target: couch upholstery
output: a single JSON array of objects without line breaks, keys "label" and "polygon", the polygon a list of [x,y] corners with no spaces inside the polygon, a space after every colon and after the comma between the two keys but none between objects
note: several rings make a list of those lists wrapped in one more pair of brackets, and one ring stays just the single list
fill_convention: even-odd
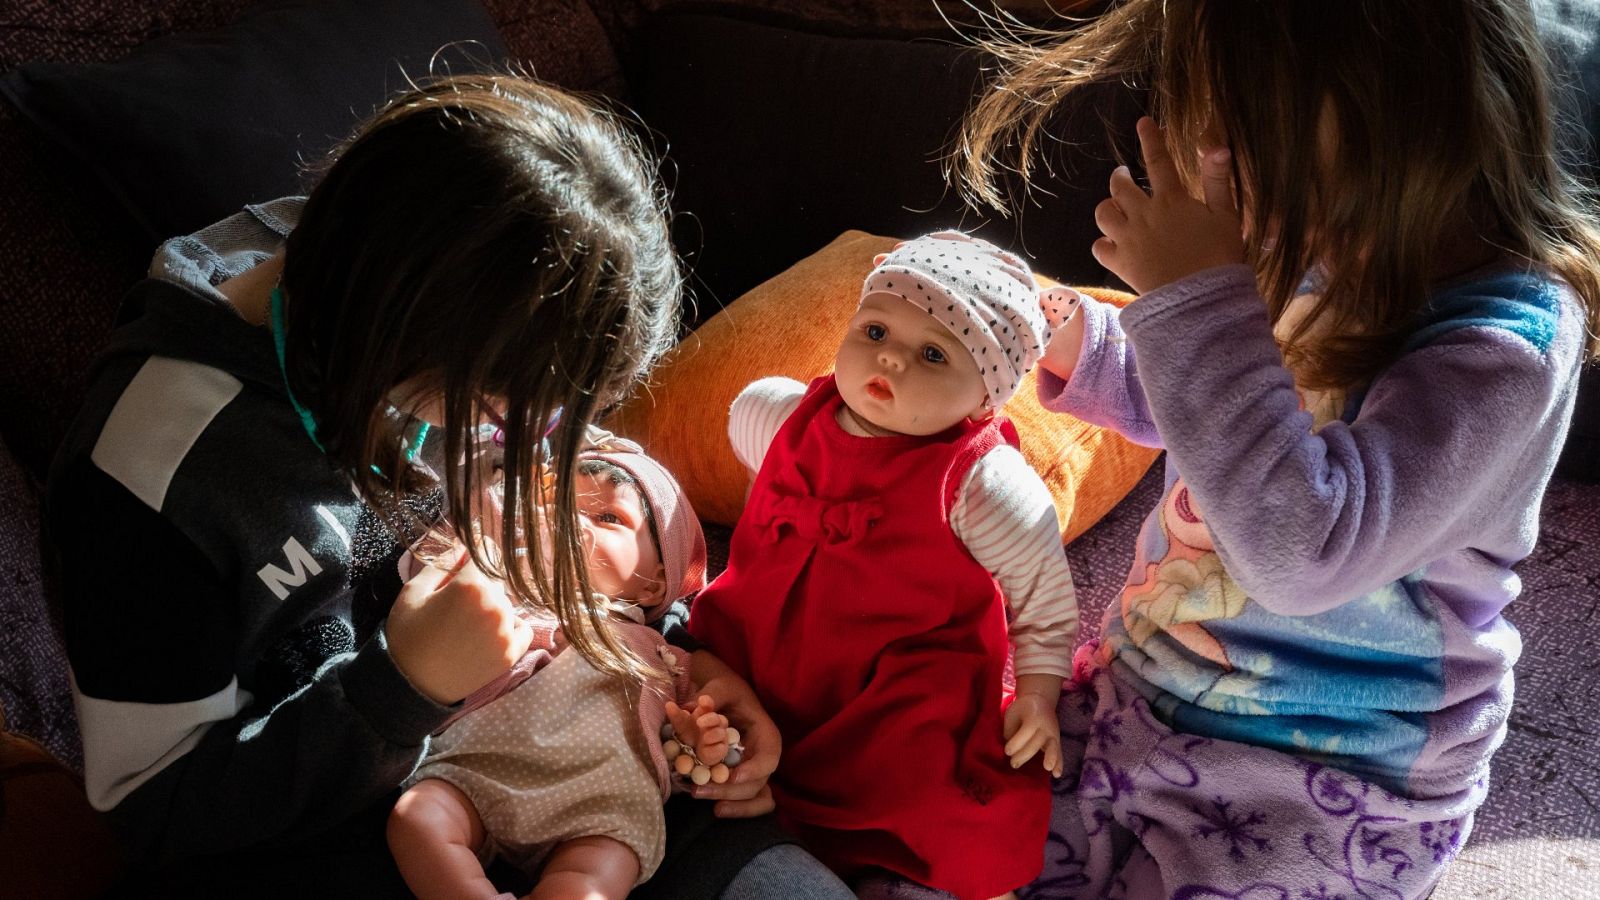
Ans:
[{"label": "couch upholstery", "polygon": [[[924,0],[723,0],[484,0],[514,58],[557,84],[630,102],[649,127],[644,140],[681,167],[667,170],[677,192],[678,235],[698,273],[701,303],[722,304],[846,228],[906,234],[960,212],[953,197],[938,192],[937,146],[960,102],[891,76],[975,86],[977,65],[952,46],[943,13],[973,18],[962,4]],[[72,768],[82,767],[62,653],[52,624],[38,534],[38,495],[51,453],[80,398],[89,362],[106,339],[121,292],[142,273],[150,248],[131,243],[88,179],[51,163],[49,147],[7,105],[0,103],[0,353],[0,697],[11,728],[34,737]],[[1465,855],[1436,895],[1440,897],[1592,896],[1600,877],[1600,716],[1600,675],[1593,635],[1600,592],[1600,487],[1576,479],[1600,479],[1600,386],[1591,372],[1564,472],[1548,495],[1540,549],[1520,568],[1526,590],[1511,612],[1526,637],[1517,712],[1494,772],[1498,783]],[[29,61],[109,61],[160,33],[218,28],[239,16],[254,0],[38,0],[10,5],[0,23],[0,73]],[[988,233],[1049,261],[1040,270],[1085,282],[1106,278],[1086,255],[1087,206],[1112,156],[1092,118],[1074,125],[1087,144],[1063,167],[1060,197],[1024,214],[1021,227],[990,219]],[[1154,502],[1154,474],[1098,526],[1069,548],[1091,623],[1122,582],[1138,518]],[[783,82],[799,64],[820,59],[849,63],[848,76],[910,103],[927,99],[935,117],[915,137],[861,146],[849,140],[883,121],[832,65],[806,74],[827,84]],[[1566,57],[1595,72],[1594,2],[1541,2],[1534,5],[1560,21]],[[761,102],[778,95],[797,105],[819,95],[831,103],[830,141],[816,140],[818,107]],[[727,34],[767,43],[764,55],[718,42]],[[828,189],[861,202],[806,205]],[[1029,0],[1006,5],[1034,17],[1046,4]],[[752,189],[792,179],[752,204]],[[1137,112],[1124,95],[1111,108],[1118,117]],[[1600,102],[1588,100],[1577,109],[1591,124]]]}]

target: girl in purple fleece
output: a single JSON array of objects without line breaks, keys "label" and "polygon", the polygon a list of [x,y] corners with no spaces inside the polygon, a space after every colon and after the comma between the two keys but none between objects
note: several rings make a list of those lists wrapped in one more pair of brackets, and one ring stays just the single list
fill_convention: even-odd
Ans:
[{"label": "girl in purple fleece", "polygon": [[1041,363],[1040,396],[1047,405],[1167,450],[1166,494],[1145,522],[1121,602],[1108,610],[1101,640],[1081,649],[1060,713],[1069,771],[1059,781],[1044,874],[1025,896],[1235,898],[1424,897],[1463,843],[1488,788],[1489,758],[1505,734],[1519,634],[1500,614],[1520,589],[1512,566],[1534,547],[1539,503],[1568,426],[1578,374],[1600,320],[1600,229],[1554,156],[1545,62],[1525,4],[1514,0],[1349,0],[1338,4],[1131,0],[1052,46],[1027,50],[967,124],[967,183],[996,204],[994,148],[1019,135],[1023,176],[1034,131],[1061,97],[1094,80],[1149,76],[1157,115],[1138,124],[1149,187],[1118,167],[1097,210],[1096,258],[1141,294],[1124,312],[1083,298],[1046,309],[1058,331]]}]

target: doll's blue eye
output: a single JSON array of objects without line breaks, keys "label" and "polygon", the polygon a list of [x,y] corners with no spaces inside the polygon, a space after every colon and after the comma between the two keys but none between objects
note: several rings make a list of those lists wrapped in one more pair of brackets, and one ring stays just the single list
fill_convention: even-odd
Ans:
[{"label": "doll's blue eye", "polygon": [[868,324],[865,328],[865,333],[869,340],[875,341],[882,341],[886,336],[887,330],[883,325],[874,323],[875,324]]},{"label": "doll's blue eye", "polygon": [[923,358],[930,363],[941,364],[946,362],[946,356],[938,347],[931,345],[923,347]]}]

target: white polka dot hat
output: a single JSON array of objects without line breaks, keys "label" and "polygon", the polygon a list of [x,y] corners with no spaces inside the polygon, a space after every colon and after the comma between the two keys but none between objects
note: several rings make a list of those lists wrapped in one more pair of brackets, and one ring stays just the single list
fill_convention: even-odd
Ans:
[{"label": "white polka dot hat", "polygon": [[926,311],[962,342],[980,369],[987,389],[986,404],[996,410],[1012,396],[1023,377],[1033,368],[1049,339],[1050,331],[1039,304],[1039,291],[1027,264],[1017,256],[983,240],[953,231],[941,231],[903,243],[888,254],[865,279],[861,299],[878,292],[898,296]]}]

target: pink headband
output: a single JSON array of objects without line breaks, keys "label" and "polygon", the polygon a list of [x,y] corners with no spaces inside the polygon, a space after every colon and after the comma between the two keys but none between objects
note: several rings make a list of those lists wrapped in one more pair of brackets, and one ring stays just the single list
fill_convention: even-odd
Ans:
[{"label": "pink headband", "polygon": [[[675,600],[700,590],[706,583],[706,546],[700,522],[682,488],[668,470],[649,456],[636,443],[608,435],[602,444],[581,454],[580,459],[597,459],[616,465],[634,478],[650,509],[653,518],[668,589],[667,600]],[[664,603],[652,610],[652,619],[666,613],[668,604]]]},{"label": "pink headband", "polygon": [[865,279],[861,297],[880,292],[898,296],[925,310],[961,341],[979,367],[987,389],[986,405],[996,410],[1011,397],[1023,377],[1031,370],[1048,342],[1051,333],[1039,306],[1039,290],[1026,262],[988,242],[954,231],[941,231],[904,243],[890,252]]}]

